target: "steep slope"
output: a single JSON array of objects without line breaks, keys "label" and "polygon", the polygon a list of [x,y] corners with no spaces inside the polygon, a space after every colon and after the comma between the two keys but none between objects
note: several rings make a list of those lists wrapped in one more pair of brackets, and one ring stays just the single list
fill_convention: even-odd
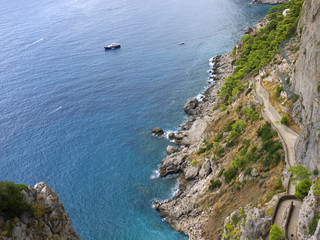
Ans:
[{"label": "steep slope", "polygon": [[296,159],[297,163],[303,164],[310,170],[320,167],[320,82],[320,30],[320,0],[306,0],[304,3],[298,27],[301,40],[300,50],[296,59],[295,68],[291,75],[292,83],[291,89],[298,99],[294,105],[293,115],[295,119],[300,125],[302,127],[302,131],[296,143],[295,148]]}]

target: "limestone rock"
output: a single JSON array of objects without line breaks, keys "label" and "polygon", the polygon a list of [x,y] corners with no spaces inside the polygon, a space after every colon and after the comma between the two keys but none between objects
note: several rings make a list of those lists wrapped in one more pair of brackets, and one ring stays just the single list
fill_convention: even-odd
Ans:
[{"label": "limestone rock", "polygon": [[200,170],[199,172],[199,176],[200,178],[204,178],[208,176],[210,174],[211,170],[211,166],[210,159],[207,159],[202,165]]},{"label": "limestone rock", "polygon": [[181,150],[181,149],[170,145],[168,146],[167,147],[166,151],[167,155],[170,155],[174,153],[182,151]]},{"label": "limestone rock", "polygon": [[190,166],[184,170],[185,178],[186,180],[190,180],[195,178],[198,175],[199,171],[199,167],[197,166]]},{"label": "limestone rock", "polygon": [[253,168],[251,172],[251,176],[254,177],[260,176],[259,175],[259,173],[258,173],[256,168]]},{"label": "limestone rock", "polygon": [[185,162],[185,157],[178,152],[176,153],[172,153],[162,160],[159,170],[160,176],[163,177],[169,174],[177,173],[181,171]]},{"label": "limestone rock", "polygon": [[292,85],[291,90],[300,97],[294,104],[293,113],[292,113],[295,120],[302,127],[302,131],[295,144],[296,162],[305,166],[311,171],[320,166],[320,94],[318,90],[319,86],[320,72],[319,73],[320,53],[319,55],[320,47],[318,43],[320,38],[320,1],[318,0],[313,1],[309,0],[305,0],[303,5],[299,22],[297,29],[301,29],[301,33],[299,32],[301,39],[301,43],[298,57],[295,64],[295,69],[290,77]]},{"label": "limestone rock", "polygon": [[194,110],[198,105],[198,100],[195,98],[192,98],[188,99],[188,100],[184,106],[184,109],[186,113],[190,115],[194,115],[195,113],[196,112],[191,110]]}]

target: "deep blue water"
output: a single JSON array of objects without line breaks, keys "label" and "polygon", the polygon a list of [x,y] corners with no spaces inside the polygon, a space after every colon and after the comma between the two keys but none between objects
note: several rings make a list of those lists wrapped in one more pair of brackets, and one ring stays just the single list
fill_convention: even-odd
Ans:
[{"label": "deep blue water", "polygon": [[[82,239],[186,239],[184,235],[173,231],[152,207],[152,201],[170,198],[177,183],[175,178],[160,179],[151,177],[165,154],[166,140],[150,136],[150,128],[160,125],[167,130],[174,130],[187,119],[182,108],[187,98],[199,94],[207,84],[208,58],[230,50],[243,33],[242,29],[263,17],[267,10],[267,6],[251,6],[249,0],[117,0],[48,0],[22,1],[2,0],[0,4],[0,148],[0,179],[33,185],[40,181],[46,181],[59,195],[69,213],[73,225]],[[121,50],[104,51],[103,46],[114,41],[122,43]],[[186,45],[177,45],[183,40]]]}]

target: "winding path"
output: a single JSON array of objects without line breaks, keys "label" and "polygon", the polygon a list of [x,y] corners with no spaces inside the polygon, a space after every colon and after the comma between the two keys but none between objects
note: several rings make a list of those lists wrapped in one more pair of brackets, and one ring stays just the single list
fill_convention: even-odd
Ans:
[{"label": "winding path", "polygon": [[[278,132],[286,154],[286,161],[289,167],[296,165],[294,151],[294,145],[298,136],[299,135],[286,126],[281,124],[280,125],[281,117],[279,114],[274,108],[269,101],[269,95],[265,89],[261,85],[261,79],[260,74],[256,82],[256,95],[261,103],[266,107],[262,110],[262,114],[264,118],[269,120],[272,125]],[[289,239],[297,239],[297,231],[299,211],[301,206],[301,200],[286,200],[281,202],[275,217],[274,223],[281,227],[285,230],[285,225],[287,225],[287,234],[290,238]],[[287,191],[287,195],[295,195],[295,186],[289,180]],[[291,213],[286,216],[286,214],[290,208],[292,208]],[[290,219],[285,219],[288,215]],[[294,237],[292,238],[290,237],[292,233]],[[289,206],[292,204],[292,207]],[[286,220],[287,224],[285,224]]]}]

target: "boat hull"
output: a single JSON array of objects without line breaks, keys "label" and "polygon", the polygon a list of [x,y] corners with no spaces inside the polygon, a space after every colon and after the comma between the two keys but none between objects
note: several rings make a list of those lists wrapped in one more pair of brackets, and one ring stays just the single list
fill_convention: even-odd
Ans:
[{"label": "boat hull", "polygon": [[110,50],[119,48],[122,46],[112,46],[114,47],[105,46],[105,48],[104,46],[105,50]]}]

